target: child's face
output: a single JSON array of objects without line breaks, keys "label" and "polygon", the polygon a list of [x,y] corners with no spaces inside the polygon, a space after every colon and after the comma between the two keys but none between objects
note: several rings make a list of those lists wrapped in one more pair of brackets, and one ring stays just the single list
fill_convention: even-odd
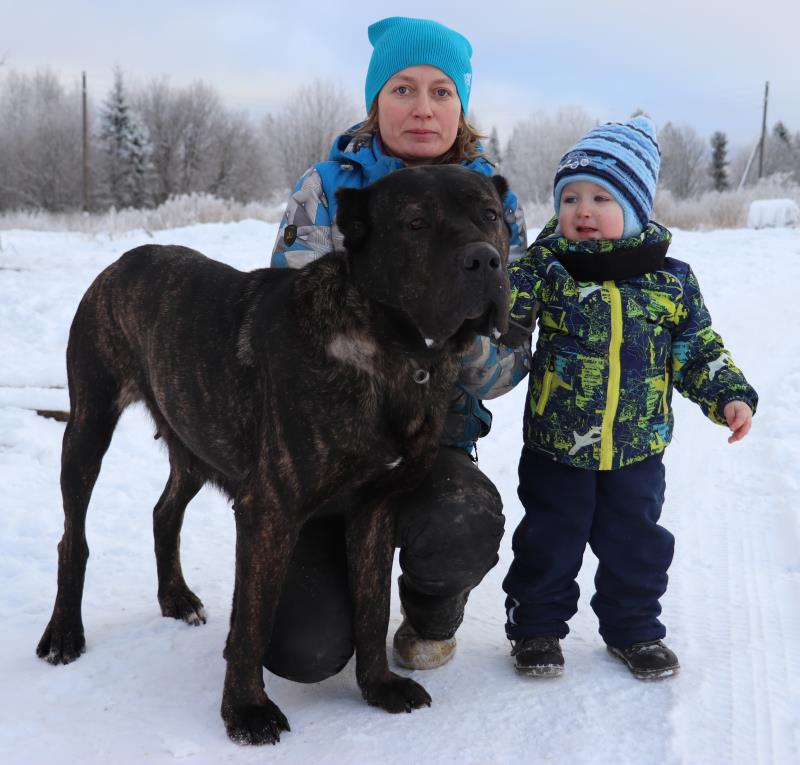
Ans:
[{"label": "child's face", "polygon": [[560,203],[559,226],[562,233],[568,240],[605,239],[621,239],[624,228],[624,216],[621,206],[605,188],[589,181],[582,180],[567,184],[562,191]]}]

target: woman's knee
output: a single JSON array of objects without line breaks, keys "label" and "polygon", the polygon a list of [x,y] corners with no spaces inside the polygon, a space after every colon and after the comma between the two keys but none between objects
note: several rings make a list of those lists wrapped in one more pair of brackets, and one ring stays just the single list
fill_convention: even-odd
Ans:
[{"label": "woman's knee", "polygon": [[471,461],[466,453],[459,449],[443,448],[426,481],[413,493],[405,498],[398,514],[398,544],[401,548],[400,561],[404,573],[419,587],[436,594],[456,592],[474,587],[497,562],[499,545],[505,529],[501,498],[493,484]]}]

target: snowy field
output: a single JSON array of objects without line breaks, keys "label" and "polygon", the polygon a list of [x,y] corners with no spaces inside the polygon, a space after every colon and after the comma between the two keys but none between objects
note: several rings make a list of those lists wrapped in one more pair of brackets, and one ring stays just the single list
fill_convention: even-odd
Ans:
[{"label": "snowy field", "polygon": [[[604,651],[589,604],[595,562],[588,551],[581,575],[582,603],[564,645],[567,673],[557,680],[527,680],[514,674],[505,635],[501,582],[510,560],[510,535],[522,513],[515,489],[524,385],[491,405],[496,418],[491,436],[480,443],[480,465],[498,485],[506,506],[507,528],[499,564],[471,596],[454,661],[439,670],[414,675],[433,696],[433,707],[397,717],[367,706],[359,696],[352,663],[339,675],[320,684],[303,685],[268,676],[267,689],[293,726],[276,747],[241,748],[228,740],[218,712],[224,675],[223,651],[233,584],[234,525],[229,503],[213,490],[204,490],[189,507],[182,537],[185,577],[207,606],[209,623],[199,628],[159,616],[150,514],[169,473],[166,456],[141,408],[128,410],[120,423],[93,496],[88,519],[89,559],[84,602],[87,653],[71,666],[52,667],[35,656],[35,647],[52,609],[56,583],[56,548],[63,526],[58,477],[62,423],[36,416],[34,408],[68,408],[64,355],[69,324],[80,297],[96,274],[125,250],[148,241],[183,244],[247,270],[266,264],[276,226],[249,221],[110,237],[21,231],[0,231],[0,609],[5,614],[0,672],[0,762],[9,764],[260,763],[483,765],[512,763],[746,765],[796,765],[800,760],[800,396],[800,230],[745,230],[675,234],[671,255],[693,263],[718,329],[762,399],[753,430],[741,444],[727,445],[725,431],[676,394],[676,435],[666,455],[668,486],[663,521],[678,539],[663,616],[684,669],[674,680],[643,684]],[[401,620],[395,593],[389,634]]]}]

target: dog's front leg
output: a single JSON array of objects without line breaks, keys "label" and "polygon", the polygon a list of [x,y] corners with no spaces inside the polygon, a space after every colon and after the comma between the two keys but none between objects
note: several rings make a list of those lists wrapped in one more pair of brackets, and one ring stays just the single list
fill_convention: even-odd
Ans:
[{"label": "dog's front leg", "polygon": [[297,523],[280,503],[244,491],[234,504],[236,523],[236,564],[234,602],[225,654],[227,665],[221,711],[229,737],[238,743],[249,744],[277,743],[282,730],[290,731],[288,721],[281,711],[268,697],[264,689],[262,663],[264,648],[268,642],[282,585],[297,535]]},{"label": "dog's front leg", "polygon": [[350,584],[354,603],[354,630],[356,654],[356,677],[363,696],[368,703],[393,713],[404,712],[430,705],[432,699],[422,686],[409,678],[405,678],[390,672],[386,654],[386,639],[389,617],[391,582],[391,571],[394,549],[394,520],[388,508],[388,503],[384,501],[376,506],[365,508],[349,517],[347,525],[347,555]]}]

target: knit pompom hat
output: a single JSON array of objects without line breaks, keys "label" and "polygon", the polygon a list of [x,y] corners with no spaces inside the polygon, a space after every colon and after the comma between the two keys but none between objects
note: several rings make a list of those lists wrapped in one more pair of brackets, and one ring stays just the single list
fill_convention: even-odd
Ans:
[{"label": "knit pompom hat", "polygon": [[562,191],[567,184],[577,181],[590,181],[607,189],[622,208],[624,216],[623,238],[639,235],[649,223],[660,166],[660,152],[656,139],[656,130],[651,120],[642,115],[623,123],[609,123],[590,130],[562,157],[554,179],[554,204],[556,215],[559,214]]},{"label": "knit pompom hat", "polygon": [[467,114],[472,79],[471,58],[472,46],[464,36],[435,21],[402,17],[389,17],[368,26],[368,37],[373,46],[373,52],[368,69],[365,87],[366,108],[368,113],[374,100],[388,79],[401,70],[416,65],[430,65],[438,68],[451,78],[456,87],[463,113]]}]

